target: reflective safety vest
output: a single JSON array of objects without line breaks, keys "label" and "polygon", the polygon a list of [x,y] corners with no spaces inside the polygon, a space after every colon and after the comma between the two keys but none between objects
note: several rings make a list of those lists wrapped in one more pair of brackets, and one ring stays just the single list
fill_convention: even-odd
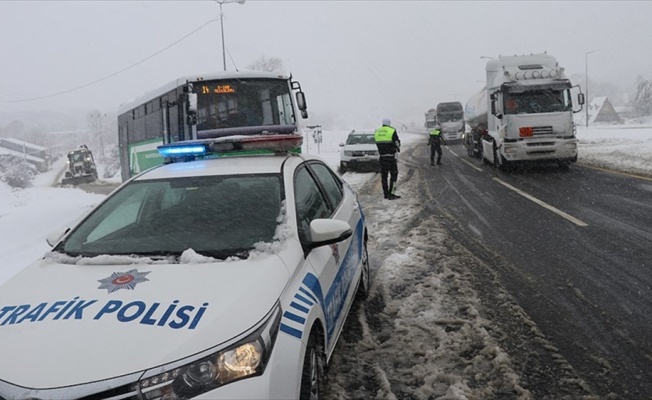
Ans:
[{"label": "reflective safety vest", "polygon": [[382,126],[376,130],[374,136],[376,144],[377,143],[391,143],[393,138],[393,136],[396,131],[395,129],[389,126]]},{"label": "reflective safety vest", "polygon": [[441,132],[439,129],[434,129],[430,132],[430,136],[440,136]]}]

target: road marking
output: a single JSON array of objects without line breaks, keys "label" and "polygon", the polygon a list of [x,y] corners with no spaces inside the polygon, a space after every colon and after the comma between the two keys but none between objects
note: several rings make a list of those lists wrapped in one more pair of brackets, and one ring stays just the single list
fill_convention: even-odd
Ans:
[{"label": "road marking", "polygon": [[470,162],[460,156],[452,150],[446,146],[450,153],[451,153],[462,161],[468,165],[472,168],[478,171],[482,172],[483,170],[480,168],[474,165]]},{"label": "road marking", "polygon": [[588,226],[588,224],[546,203],[511,185],[505,182],[498,178],[493,177],[493,180],[512,190],[528,199],[545,208],[553,212],[575,224],[579,226]]},{"label": "road marking", "polygon": [[480,168],[468,161],[464,159],[461,159],[462,161],[474,169],[481,172],[484,170]]},{"label": "road marking", "polygon": [[652,181],[652,178],[640,175],[613,170],[585,164],[578,164],[582,167],[601,171],[615,174],[622,175],[634,178],[645,180]]}]

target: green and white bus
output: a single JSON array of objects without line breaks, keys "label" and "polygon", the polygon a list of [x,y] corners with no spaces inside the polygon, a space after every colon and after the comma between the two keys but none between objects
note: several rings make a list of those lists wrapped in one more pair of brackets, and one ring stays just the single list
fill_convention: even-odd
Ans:
[{"label": "green and white bus", "polygon": [[298,82],[292,80],[291,76],[259,71],[227,71],[213,74],[181,77],[127,104],[121,105],[118,111],[119,150],[123,181],[164,161],[157,150],[157,146],[184,140],[212,138],[235,135],[274,134],[300,133],[297,110],[303,118],[308,118],[305,97]]}]

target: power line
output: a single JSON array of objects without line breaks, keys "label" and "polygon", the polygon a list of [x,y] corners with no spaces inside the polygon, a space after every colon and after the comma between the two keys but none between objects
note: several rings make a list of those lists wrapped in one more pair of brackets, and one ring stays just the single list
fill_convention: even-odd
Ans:
[{"label": "power line", "polygon": [[19,103],[45,99],[69,93],[101,82],[124,72],[137,66],[169,49],[187,38],[211,23],[217,21],[217,19],[211,19],[191,32],[172,43],[164,48],[153,54],[131,65],[109,75],[91,82],[63,91],[43,96],[25,99],[13,100],[0,100],[0,103]]}]

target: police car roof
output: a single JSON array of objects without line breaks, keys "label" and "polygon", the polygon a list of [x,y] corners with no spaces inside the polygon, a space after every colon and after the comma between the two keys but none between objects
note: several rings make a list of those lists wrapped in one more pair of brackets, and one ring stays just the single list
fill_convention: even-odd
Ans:
[{"label": "police car roof", "polygon": [[265,155],[229,156],[208,159],[202,159],[186,162],[178,162],[162,165],[146,172],[139,176],[136,180],[162,179],[173,178],[199,176],[226,175],[237,175],[279,173],[284,162],[293,156],[287,155],[278,155],[271,154]]}]

